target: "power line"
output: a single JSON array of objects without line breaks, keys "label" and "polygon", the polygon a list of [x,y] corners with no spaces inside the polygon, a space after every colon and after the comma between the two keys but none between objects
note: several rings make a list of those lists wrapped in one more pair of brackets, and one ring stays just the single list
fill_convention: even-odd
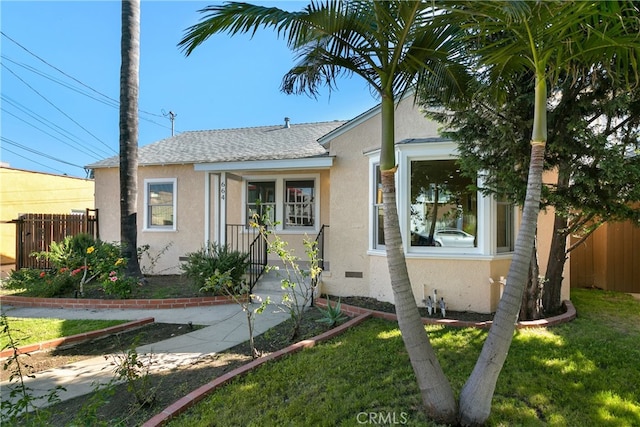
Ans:
[{"label": "power line", "polygon": [[41,132],[49,136],[78,151],[97,159],[101,159],[112,154],[105,152],[107,151],[98,152],[86,145],[82,145],[82,140],[54,123],[23,106],[19,103],[3,95],[0,98],[10,105],[37,121],[46,126],[68,140],[76,146],[73,146],[69,143],[44,130],[7,110],[3,106],[1,109],[10,115]]},{"label": "power line", "polygon": [[80,168],[84,170],[84,167],[49,155],[41,152],[32,148],[28,147],[9,139],[5,137],[0,137],[0,139],[4,142],[24,150],[60,163]]},{"label": "power line", "polygon": [[32,159],[17,153],[5,147],[3,147],[3,151],[6,151],[31,162],[39,165],[51,170],[58,172],[62,174],[66,174],[65,172],[60,170],[36,161]]},{"label": "power line", "polygon": [[[63,71],[31,51],[9,36],[5,32],[0,31],[1,36],[2,35],[25,51],[39,60],[62,74],[67,77],[75,81],[81,85],[94,92],[118,104],[119,106],[119,101],[104,94],[100,92],[95,89]],[[139,113],[140,112],[153,116],[163,118],[163,116],[158,114],[153,113],[143,110],[139,109]]]},{"label": "power line", "polygon": [[25,81],[8,67],[6,64],[2,63],[1,65],[28,87],[66,117],[106,147],[113,152],[117,154],[117,151],[112,148],[107,144],[88,130],[83,126],[72,118],[58,107],[52,102]]}]

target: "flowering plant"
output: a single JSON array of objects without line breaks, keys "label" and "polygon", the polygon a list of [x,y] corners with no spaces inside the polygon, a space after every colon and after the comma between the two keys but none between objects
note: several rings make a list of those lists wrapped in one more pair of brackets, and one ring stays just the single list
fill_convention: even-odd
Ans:
[{"label": "flowering plant", "polygon": [[125,298],[129,296],[136,281],[125,277],[124,272],[126,261],[122,256],[122,251],[120,245],[103,242],[85,234],[81,234],[73,237],[67,237],[61,242],[52,242],[49,252],[42,252],[35,254],[36,257],[48,259],[55,269],[53,274],[70,277],[77,286],[77,292],[81,297],[84,292],[84,286],[94,280],[99,281],[106,294],[112,294]]}]

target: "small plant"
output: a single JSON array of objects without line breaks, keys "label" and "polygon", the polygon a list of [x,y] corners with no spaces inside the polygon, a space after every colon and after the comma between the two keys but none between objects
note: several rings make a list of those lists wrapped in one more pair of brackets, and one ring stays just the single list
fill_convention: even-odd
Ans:
[{"label": "small plant", "polygon": [[[220,290],[228,295],[236,304],[240,305],[247,318],[250,348],[252,360],[260,356],[259,352],[255,349],[254,336],[255,314],[261,314],[270,302],[269,298],[262,302],[259,296],[249,294],[249,287],[244,280],[239,287],[233,283],[232,275],[232,271],[226,271],[222,273],[217,269],[214,274],[206,280],[206,288],[214,288]],[[261,304],[253,310],[251,306],[254,300]],[[247,296],[246,300],[243,295]]]},{"label": "small plant", "polygon": [[173,244],[173,242],[169,242],[160,250],[154,255],[151,255],[150,249],[150,245],[146,244],[138,248],[137,252],[137,256],[139,261],[145,260],[144,264],[141,268],[143,275],[151,275],[155,274],[155,269],[157,264],[159,260],[170,248]]},{"label": "small plant", "polygon": [[306,270],[300,267],[300,259],[288,247],[288,243],[274,232],[276,223],[270,222],[268,209],[261,219],[255,218],[251,225],[259,228],[259,232],[267,242],[267,252],[276,254],[285,266],[282,270],[276,266],[268,266],[266,271],[276,270],[281,278],[281,288],[287,292],[283,295],[282,303],[288,311],[292,320],[291,340],[297,336],[305,311],[312,301],[317,283],[317,279],[322,271],[319,265],[317,242],[305,236],[303,242],[310,269]]},{"label": "small plant", "polygon": [[199,289],[205,289],[208,291],[220,292],[219,295],[225,295],[224,290],[218,289],[214,286],[206,286],[207,279],[215,275],[216,271],[223,272],[230,272],[230,276],[234,286],[241,286],[246,269],[248,266],[248,254],[240,251],[234,251],[223,245],[214,244],[210,244],[195,252],[187,254],[187,262],[181,266],[182,269],[187,277],[192,280]]},{"label": "small plant", "polygon": [[327,308],[325,309],[317,308],[324,316],[320,319],[316,320],[317,322],[322,323],[326,323],[330,327],[332,327],[348,318],[343,314],[341,308],[340,297],[333,307],[329,298],[327,295]]},{"label": "small plant", "polygon": [[151,386],[150,368],[153,363],[153,354],[146,355],[146,361],[139,355],[136,349],[139,341],[139,337],[136,338],[128,349],[123,351],[119,354],[109,356],[105,356],[105,358],[111,357],[113,361],[115,378],[126,381],[127,386],[127,390],[134,395],[138,404],[141,406],[151,405],[155,401],[156,395],[156,387]]},{"label": "small plant", "polygon": [[[33,390],[26,386],[24,377],[35,378],[33,374],[29,373],[33,368],[21,360],[25,357],[29,357],[28,353],[19,353],[20,340],[14,336],[14,332],[20,332],[12,330],[4,312],[0,317],[0,326],[2,333],[8,338],[8,342],[1,350],[12,349],[12,355],[3,362],[3,370],[12,370],[9,379],[9,385],[5,387],[9,390],[8,399],[0,401],[0,424],[10,423],[14,425],[47,425],[51,414],[47,411],[39,408],[36,402],[44,400],[49,404],[60,402],[59,392],[67,389],[59,385],[42,396],[35,396]],[[3,393],[6,397],[6,389]]]}]

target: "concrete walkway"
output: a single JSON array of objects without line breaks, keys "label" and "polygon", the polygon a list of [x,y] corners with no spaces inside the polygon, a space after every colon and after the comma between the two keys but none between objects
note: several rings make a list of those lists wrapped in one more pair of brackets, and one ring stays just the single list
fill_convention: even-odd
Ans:
[{"label": "concrete walkway", "polygon": [[[151,372],[166,370],[179,366],[192,364],[197,360],[230,348],[249,339],[246,315],[238,304],[229,304],[206,307],[152,310],[51,309],[2,306],[2,312],[11,317],[77,319],[103,319],[136,320],[153,316],[157,323],[207,325],[207,327],[163,341],[138,347],[136,350],[140,356],[147,354],[153,354]],[[25,385],[31,389],[34,397],[45,396],[57,386],[64,386],[67,391],[60,391],[58,395],[63,401],[92,392],[97,384],[107,384],[113,377],[113,367],[107,358],[100,356],[60,367],[36,373],[36,378],[25,378]],[[272,304],[256,319],[254,336],[258,335],[289,318],[289,314],[281,305],[283,292],[280,288],[280,280],[271,274],[260,280],[253,292],[265,301],[268,296]],[[0,384],[1,401],[9,400],[9,382],[5,381]],[[46,399],[39,399],[36,406],[43,407],[47,406]]]}]

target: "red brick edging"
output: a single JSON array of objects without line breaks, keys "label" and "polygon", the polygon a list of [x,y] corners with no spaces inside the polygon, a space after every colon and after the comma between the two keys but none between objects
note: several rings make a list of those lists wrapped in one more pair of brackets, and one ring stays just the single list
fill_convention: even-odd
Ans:
[{"label": "red brick edging", "polygon": [[[552,326],[568,322],[576,318],[576,311],[571,301],[566,300],[562,302],[565,308],[565,312],[553,317],[531,321],[519,321],[516,325],[517,329],[540,327],[545,327]],[[428,324],[457,327],[490,328],[493,322],[489,321],[480,322],[462,321],[453,319],[431,318],[422,318],[423,324]],[[356,316],[366,313],[370,313],[375,317],[393,321],[397,321],[397,316],[393,313],[381,312],[341,303],[341,309],[343,313],[350,317]],[[327,308],[327,300],[323,298],[317,298],[316,303],[319,307]]]},{"label": "red brick edging", "polygon": [[254,360],[231,371],[198,388],[172,404],[156,415],[144,423],[142,427],[154,427],[164,425],[173,418],[179,415],[200,401],[213,391],[227,383],[238,376],[242,375],[265,363],[279,359],[283,357],[297,352],[305,348],[311,348],[316,344],[330,339],[342,333],[346,330],[361,323],[372,315],[371,313],[364,313],[355,318],[348,321],[341,325],[313,338],[301,341],[290,346],[260,358]]},{"label": "red brick edging", "polygon": [[98,299],[66,298],[43,298],[25,297],[9,295],[4,295],[0,297],[0,304],[7,305],[25,307],[59,308],[80,309],[162,309],[181,308],[219,305],[232,303],[233,301],[230,297],[224,296],[216,296],[185,298],[149,299]]},{"label": "red brick edging", "polygon": [[[23,346],[19,347],[16,351],[20,354],[43,350],[56,348],[68,344],[73,344],[103,336],[114,334],[126,330],[137,328],[155,321],[153,317],[150,317],[121,324],[102,329],[65,337],[50,340]],[[13,355],[13,349],[7,349],[0,352],[0,358],[9,357]]]}]

